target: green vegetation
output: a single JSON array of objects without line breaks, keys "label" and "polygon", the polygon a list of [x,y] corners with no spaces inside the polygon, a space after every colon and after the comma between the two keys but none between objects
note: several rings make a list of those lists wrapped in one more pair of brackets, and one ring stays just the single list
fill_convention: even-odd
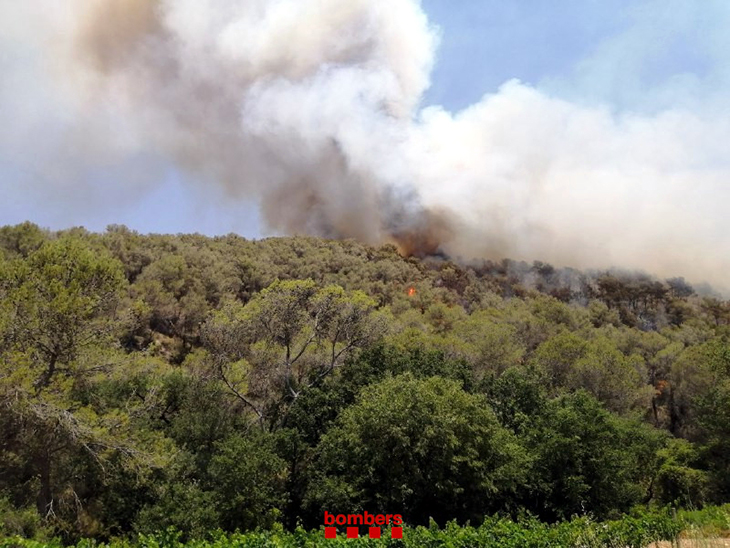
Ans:
[{"label": "green vegetation", "polygon": [[[685,536],[683,528],[704,539],[714,531],[717,523],[730,519],[730,507],[725,506],[673,516],[666,512],[644,513],[628,516],[616,521],[597,522],[585,517],[550,525],[538,521],[532,518],[523,518],[516,521],[497,517],[486,518],[478,527],[460,526],[453,521],[441,528],[432,520],[428,526],[404,527],[402,539],[390,539],[389,529],[383,529],[381,539],[376,540],[365,537],[350,540],[341,535],[335,539],[325,540],[323,530],[306,531],[300,527],[286,533],[280,525],[265,531],[227,534],[219,530],[210,532],[205,539],[184,541],[181,533],[172,529],[153,535],[139,535],[132,540],[115,539],[105,545],[82,540],[75,545],[79,548],[88,548],[93,546],[115,548],[226,548],[234,547],[281,548],[328,546],[385,546],[411,548],[434,546],[447,546],[453,548],[471,548],[478,546],[509,548],[644,548],[651,543],[662,540],[676,542]],[[12,537],[0,541],[0,548],[62,548],[58,541],[42,542]]]},{"label": "green vegetation", "polygon": [[[404,540],[381,544],[473,546],[500,537],[500,546],[641,545],[654,538],[670,538],[691,522],[722,534],[730,495],[730,304],[716,296],[700,295],[682,279],[658,280],[638,273],[561,271],[543,263],[481,262],[467,266],[441,259],[402,258],[393,246],[369,247],[355,242],[296,237],[249,241],[237,236],[144,236],[117,225],[98,235],[77,229],[54,233],[29,224],[0,228],[0,534],[6,545],[35,545],[18,537],[74,544],[83,538],[164,547],[196,538],[199,545],[296,546],[320,542],[323,513],[402,513],[407,525]],[[680,510],[676,520],[659,510],[667,505]],[[438,531],[430,520],[450,526]]]}]

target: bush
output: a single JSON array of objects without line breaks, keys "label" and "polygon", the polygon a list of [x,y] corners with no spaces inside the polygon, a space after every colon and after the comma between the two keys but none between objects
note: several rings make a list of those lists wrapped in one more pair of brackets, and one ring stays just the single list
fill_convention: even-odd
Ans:
[{"label": "bush", "polygon": [[[425,548],[429,547],[472,548],[476,546],[500,548],[643,548],[652,542],[676,540],[685,521],[671,518],[667,511],[626,517],[620,520],[600,523],[585,517],[550,525],[528,517],[515,521],[494,516],[486,519],[479,527],[466,526],[462,527],[451,521],[442,529],[432,520],[429,526],[404,527],[402,539],[390,539],[390,530],[384,530],[381,540],[365,538],[347,540],[341,530],[336,540],[326,540],[322,529],[307,531],[300,528],[288,534],[280,526],[271,530],[243,534],[237,533],[227,535],[219,532],[212,534],[208,540],[183,543],[180,534],[171,529],[154,535],[141,535],[132,541],[116,540],[107,545],[84,541],[78,543],[76,548],[255,548],[283,548],[327,546]],[[45,544],[16,537],[0,540],[0,548],[60,548],[56,542]]]}]

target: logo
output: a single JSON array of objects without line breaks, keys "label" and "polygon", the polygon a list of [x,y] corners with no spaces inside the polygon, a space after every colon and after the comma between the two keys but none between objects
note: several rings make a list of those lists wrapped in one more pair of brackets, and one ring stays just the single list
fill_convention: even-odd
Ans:
[{"label": "logo", "polygon": [[325,532],[325,539],[337,539],[337,526],[346,526],[346,537],[349,539],[359,538],[360,526],[368,526],[368,538],[377,539],[381,538],[381,526],[390,526],[391,539],[402,539],[402,531],[403,519],[400,514],[371,514],[366,511],[362,514],[331,514],[325,510],[324,518]]}]

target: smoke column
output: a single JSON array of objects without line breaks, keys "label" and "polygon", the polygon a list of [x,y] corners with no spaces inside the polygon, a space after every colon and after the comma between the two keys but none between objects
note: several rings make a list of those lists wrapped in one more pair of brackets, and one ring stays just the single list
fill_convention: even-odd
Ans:
[{"label": "smoke column", "polygon": [[124,176],[113,187],[153,184],[155,161],[170,161],[206,185],[221,185],[231,198],[258,203],[270,231],[356,238],[367,243],[395,242],[408,254],[443,252],[462,259],[489,258],[539,259],[570,266],[640,268],[659,275],[680,275],[726,287],[730,260],[730,153],[730,110],[726,96],[679,101],[649,114],[619,112],[554,97],[512,80],[459,113],[422,105],[438,46],[438,29],[432,27],[417,0],[66,0],[33,0],[0,6],[3,45],[25,50],[29,69],[3,67],[13,76],[0,85],[0,99],[17,98],[20,89],[50,111],[1,113],[0,153],[22,159],[32,156],[38,172],[52,171],[66,192],[100,166],[116,165]]}]

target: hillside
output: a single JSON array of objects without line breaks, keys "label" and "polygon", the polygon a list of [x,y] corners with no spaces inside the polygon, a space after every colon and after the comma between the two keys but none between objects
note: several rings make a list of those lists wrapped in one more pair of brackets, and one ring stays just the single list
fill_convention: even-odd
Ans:
[{"label": "hillside", "polygon": [[662,281],[643,274],[580,271],[509,261],[456,264],[443,257],[403,258],[394,246],[371,247],[355,242],[296,237],[251,241],[238,236],[142,235],[117,225],[98,235],[79,228],[53,233],[26,222],[0,232],[0,534],[102,538],[174,527],[195,538],[217,528],[230,532],[275,526],[318,528],[324,512],[401,514],[410,526],[453,520],[475,524],[497,512],[516,517],[527,512],[548,523],[588,514],[599,519],[613,519],[637,506],[695,507],[730,502],[730,302],[698,293],[680,277]]}]

